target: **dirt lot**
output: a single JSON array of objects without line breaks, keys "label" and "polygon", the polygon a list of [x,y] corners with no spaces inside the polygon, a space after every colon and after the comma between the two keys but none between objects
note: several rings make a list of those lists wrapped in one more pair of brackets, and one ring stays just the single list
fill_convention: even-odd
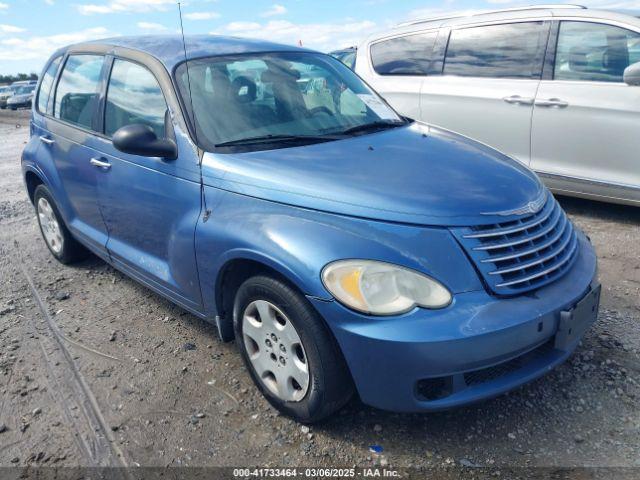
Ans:
[{"label": "dirt lot", "polygon": [[[213,328],[139,285],[95,258],[70,268],[55,263],[44,244],[20,177],[20,154],[29,132],[26,112],[0,114],[0,467],[49,465],[66,466],[120,465],[143,466],[238,466],[295,465],[368,466],[376,462],[396,467],[483,466],[498,468],[524,466],[569,467],[573,466],[640,467],[640,328],[640,208],[620,207],[573,199],[559,199],[574,221],[590,236],[599,253],[603,297],[600,318],[570,361],[544,378],[500,398],[456,411],[424,415],[399,415],[371,409],[355,400],[331,421],[307,429],[275,413],[254,388],[233,345],[220,343]],[[370,445],[382,446],[383,454],[372,459]]]}]

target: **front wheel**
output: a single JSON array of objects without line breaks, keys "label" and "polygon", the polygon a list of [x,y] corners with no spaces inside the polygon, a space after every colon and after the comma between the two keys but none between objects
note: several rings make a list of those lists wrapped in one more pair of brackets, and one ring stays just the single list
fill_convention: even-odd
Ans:
[{"label": "front wheel", "polygon": [[281,412],[303,423],[312,423],[326,418],[347,403],[354,391],[353,384],[341,351],[325,324],[303,295],[278,279],[266,276],[255,276],[242,283],[237,293],[234,306],[234,324],[237,344],[254,381],[268,401]]}]

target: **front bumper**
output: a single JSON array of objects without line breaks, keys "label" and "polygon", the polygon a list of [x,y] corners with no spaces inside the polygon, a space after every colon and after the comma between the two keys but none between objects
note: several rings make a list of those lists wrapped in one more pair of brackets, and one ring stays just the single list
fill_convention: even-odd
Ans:
[{"label": "front bumper", "polygon": [[22,108],[31,108],[32,104],[32,100],[31,99],[23,101],[14,103],[12,102],[7,102],[7,108],[13,109]]},{"label": "front bumper", "polygon": [[483,291],[468,292],[456,295],[452,304],[443,310],[418,309],[398,317],[371,318],[352,311],[334,301],[311,300],[333,332],[342,350],[362,401],[375,407],[396,411],[428,411],[452,408],[498,395],[541,376],[566,359],[579,343],[580,336],[561,343],[556,342],[562,312],[570,309],[593,290],[598,288],[596,254],[584,235],[578,231],[579,256],[571,269],[564,277],[532,293],[512,298],[497,298]]}]

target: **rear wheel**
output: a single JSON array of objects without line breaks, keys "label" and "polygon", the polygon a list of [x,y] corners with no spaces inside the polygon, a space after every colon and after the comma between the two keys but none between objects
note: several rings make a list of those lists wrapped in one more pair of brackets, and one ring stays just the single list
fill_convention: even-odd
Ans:
[{"label": "rear wheel", "polygon": [[44,185],[38,185],[34,193],[34,203],[37,215],[39,226],[44,240],[49,250],[56,259],[65,265],[86,258],[88,252],[71,234],[64,223],[61,216],[49,191]]},{"label": "rear wheel", "polygon": [[244,282],[237,292],[234,308],[234,323],[237,343],[247,367],[255,383],[269,402],[283,413],[305,423],[312,423],[326,418],[344,405],[353,395],[353,384],[339,347],[318,314],[301,294],[280,280],[265,276],[256,276]]}]

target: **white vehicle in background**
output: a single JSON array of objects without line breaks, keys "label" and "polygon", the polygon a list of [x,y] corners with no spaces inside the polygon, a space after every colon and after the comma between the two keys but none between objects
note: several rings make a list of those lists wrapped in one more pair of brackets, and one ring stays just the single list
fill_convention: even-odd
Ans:
[{"label": "white vehicle in background", "polygon": [[9,86],[0,86],[0,109],[5,109],[7,106],[7,102],[9,98],[13,95],[13,89]]},{"label": "white vehicle in background", "polygon": [[613,202],[640,205],[640,53],[640,20],[632,16],[568,5],[549,5],[509,9],[472,15],[414,21],[370,38],[358,48],[355,70],[397,110],[407,116],[459,132],[509,154],[536,171],[552,190],[559,193]]},{"label": "white vehicle in background", "polygon": [[16,87],[13,94],[7,101],[7,108],[10,108],[12,110],[16,110],[19,108],[31,108],[33,103],[33,99],[36,85],[32,84],[28,84]]}]

